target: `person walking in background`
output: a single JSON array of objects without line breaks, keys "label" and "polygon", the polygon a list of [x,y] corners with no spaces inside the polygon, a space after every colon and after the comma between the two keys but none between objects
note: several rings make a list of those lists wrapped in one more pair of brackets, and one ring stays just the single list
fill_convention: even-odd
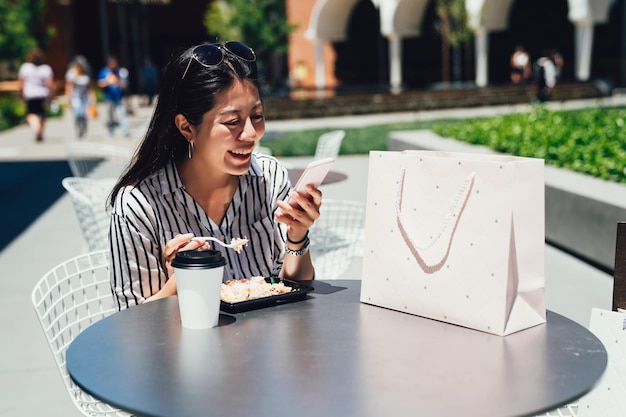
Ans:
[{"label": "person walking in background", "polygon": [[532,74],[531,62],[530,57],[528,53],[522,45],[517,45],[510,59],[511,75],[510,73],[511,81],[515,84],[527,83],[530,79]]},{"label": "person walking in background", "polygon": [[536,88],[536,100],[540,102],[544,102],[549,100],[557,81],[557,68],[551,54],[547,51],[543,51],[541,55],[534,64],[534,81]]},{"label": "person walking in background", "polygon": [[27,110],[26,121],[34,132],[36,141],[41,143],[44,139],[44,130],[46,113],[48,101],[52,95],[53,89],[53,71],[51,67],[45,63],[45,55],[40,49],[34,48],[28,52],[26,60],[20,67],[18,73],[18,82],[20,95],[26,104]]},{"label": "person walking in background", "polygon": [[564,66],[564,59],[562,55],[558,49],[553,49],[551,52],[551,56],[553,63],[554,61],[556,72],[556,80],[557,82],[561,80],[562,74],[562,70]]},{"label": "person walking in background", "polygon": [[91,80],[89,72],[89,66],[85,57],[79,56],[74,59],[65,75],[65,93],[74,115],[76,129],[78,137],[81,138],[87,133],[87,122],[88,116],[87,112],[90,104],[95,103],[95,97],[90,88]]},{"label": "person walking in background", "polygon": [[128,83],[128,71],[124,68],[119,68],[118,59],[111,55],[107,60],[107,65],[100,70],[97,79],[97,84],[103,91],[104,99],[107,104],[107,127],[111,136],[114,134],[115,126],[119,126],[122,133],[126,138],[130,135],[127,117],[126,107],[124,101],[124,91]]},{"label": "person walking in background", "polygon": [[158,70],[149,57],[145,59],[144,65],[141,71],[141,90],[146,99],[146,105],[151,107],[158,88]]}]

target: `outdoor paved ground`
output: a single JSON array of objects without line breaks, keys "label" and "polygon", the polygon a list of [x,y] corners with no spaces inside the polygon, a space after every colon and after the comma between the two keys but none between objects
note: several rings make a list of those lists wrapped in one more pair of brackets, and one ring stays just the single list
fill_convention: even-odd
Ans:
[{"label": "outdoor paved ground", "polygon": [[[30,417],[42,415],[67,417],[80,415],[74,407],[65,391],[31,304],[30,293],[37,280],[52,267],[85,251],[85,245],[69,198],[65,194],[25,231],[0,253],[0,265],[3,275],[0,279],[0,327],[4,336],[0,343],[0,416],[15,417]],[[612,277],[593,268],[553,248],[546,246],[546,302],[549,309],[569,317],[587,327],[591,307],[611,309]],[[71,117],[68,112],[61,120],[49,120],[44,144],[35,144],[28,126],[20,126],[7,132],[0,132],[0,161],[65,159],[65,143],[75,140]],[[496,108],[480,108],[365,116],[274,122],[268,122],[268,131],[284,131],[314,127],[350,127],[394,121],[447,117],[476,117],[523,110],[528,106],[505,106]],[[333,168],[348,175],[347,181],[323,186],[324,197],[365,201],[366,196],[368,156],[341,156]],[[151,109],[135,106],[136,112],[131,118],[132,138],[109,138],[101,119],[90,123],[88,141],[112,142],[134,147],[145,128]],[[602,100],[550,104],[558,108],[574,108],[600,104],[623,103],[622,97]],[[360,277],[360,265],[356,261],[345,277]],[[287,162],[294,166],[305,165],[309,158],[288,158]]]}]

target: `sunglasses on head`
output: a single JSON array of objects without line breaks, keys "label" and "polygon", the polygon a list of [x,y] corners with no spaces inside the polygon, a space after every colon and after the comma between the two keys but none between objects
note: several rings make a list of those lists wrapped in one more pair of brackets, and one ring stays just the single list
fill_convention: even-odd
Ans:
[{"label": "sunglasses on head", "polygon": [[237,41],[229,41],[222,45],[208,44],[199,45],[193,49],[191,57],[182,77],[183,80],[193,59],[194,60],[206,67],[219,65],[224,60],[224,51],[247,62],[256,62],[256,56],[254,52],[249,46]]}]

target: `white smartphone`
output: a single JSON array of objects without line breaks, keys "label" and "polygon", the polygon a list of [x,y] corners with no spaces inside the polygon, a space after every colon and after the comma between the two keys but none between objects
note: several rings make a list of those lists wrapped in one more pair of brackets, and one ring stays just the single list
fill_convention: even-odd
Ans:
[{"label": "white smartphone", "polygon": [[[312,184],[316,189],[320,186],[334,163],[334,158],[330,157],[311,161],[306,167],[294,187],[294,191],[304,191],[307,184]],[[291,203],[291,198],[287,201]]]},{"label": "white smartphone", "polygon": [[319,159],[311,162],[307,165],[302,174],[294,186],[294,190],[299,191],[304,191],[306,185],[311,184],[317,188],[320,186],[334,162],[334,158],[329,157],[327,158]]}]

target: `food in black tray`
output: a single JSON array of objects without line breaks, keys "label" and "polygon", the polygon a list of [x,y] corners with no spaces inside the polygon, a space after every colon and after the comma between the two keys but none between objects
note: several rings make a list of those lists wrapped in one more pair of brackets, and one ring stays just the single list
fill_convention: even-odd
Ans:
[{"label": "food in black tray", "polygon": [[311,286],[288,280],[284,280],[277,277],[253,277],[248,279],[236,280],[232,280],[222,284],[221,309],[227,312],[241,312],[271,306],[280,303],[298,301],[303,300],[308,292],[313,289]]}]

